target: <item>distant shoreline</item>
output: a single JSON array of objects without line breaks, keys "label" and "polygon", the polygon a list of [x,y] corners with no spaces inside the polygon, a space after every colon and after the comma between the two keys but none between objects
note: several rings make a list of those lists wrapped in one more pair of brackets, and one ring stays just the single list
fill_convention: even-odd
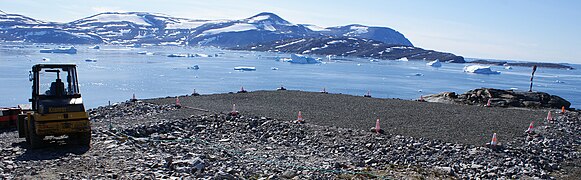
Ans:
[{"label": "distant shoreline", "polygon": [[532,67],[535,65],[538,67],[548,68],[563,69],[573,70],[575,68],[571,66],[558,63],[552,63],[532,62],[510,62],[498,60],[499,61],[492,60],[476,59],[478,60],[468,61],[465,63],[478,64],[494,65],[501,66],[513,66],[528,67]]}]

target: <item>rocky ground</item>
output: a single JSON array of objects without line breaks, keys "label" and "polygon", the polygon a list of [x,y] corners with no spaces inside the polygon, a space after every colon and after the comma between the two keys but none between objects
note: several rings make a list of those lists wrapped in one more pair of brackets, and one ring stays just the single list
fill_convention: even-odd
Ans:
[{"label": "rocky ground", "polygon": [[569,110],[571,105],[570,102],[558,96],[549,94],[544,92],[531,92],[510,90],[506,90],[490,88],[481,88],[477,89],[471,90],[463,94],[457,94],[454,92],[443,92],[438,94],[428,95],[424,97],[424,101],[433,102],[475,105],[497,107],[509,107],[540,108],[548,108],[559,109],[564,108]]},{"label": "rocky ground", "polygon": [[[93,126],[92,148],[88,149],[76,148],[62,139],[51,139],[49,148],[29,150],[22,139],[18,139],[16,131],[6,130],[0,133],[0,178],[51,179],[107,178],[116,179],[169,179],[181,177],[187,179],[287,179],[328,179],[332,178],[357,179],[379,178],[390,179],[521,178],[535,177],[540,178],[574,179],[581,174],[579,166],[581,121],[579,112],[569,111],[563,114],[553,114],[556,120],[549,122],[535,114],[545,114],[547,110],[525,110],[415,102],[398,100],[385,100],[352,96],[288,91],[290,92],[261,92],[184,97],[180,97],[181,109],[174,106],[175,98],[157,99],[144,102],[128,102],[90,110]],[[447,126],[436,126],[420,121],[417,128],[427,132],[408,132],[408,126],[398,125],[399,118],[386,118],[381,124],[386,133],[381,135],[368,130],[375,122],[368,123],[367,115],[361,114],[369,110],[386,108],[393,103],[402,107],[411,106],[409,111],[449,109],[444,113],[456,115],[426,116],[431,114],[416,113],[420,118],[408,118],[408,124],[422,118],[440,122],[444,119],[456,123],[464,121],[466,128]],[[467,130],[480,121],[472,108],[478,108],[482,111],[488,111],[489,117],[504,117],[506,133],[498,131],[500,146],[494,149],[486,148],[475,135],[438,136],[431,132],[457,131],[478,132],[497,123],[485,123],[477,130]],[[303,124],[295,124],[294,101],[282,101],[287,95],[303,101],[298,105],[306,109],[303,116],[307,122]],[[524,133],[528,123],[522,127],[510,125],[521,121],[516,117],[531,113],[535,122],[534,133]],[[319,107],[323,110],[340,107],[364,118],[358,120],[337,111],[329,111],[330,117],[319,116],[313,108]],[[236,101],[241,116],[233,117],[227,114],[231,101]],[[282,113],[284,109],[293,115],[269,116],[270,109],[266,106],[282,109],[271,113]],[[246,104],[260,100],[266,104],[251,106]],[[332,118],[346,116],[343,120]],[[482,135],[490,138],[490,132]],[[395,109],[393,113],[404,113]],[[334,119],[337,123],[329,125]],[[397,122],[392,124],[384,121]]]}]

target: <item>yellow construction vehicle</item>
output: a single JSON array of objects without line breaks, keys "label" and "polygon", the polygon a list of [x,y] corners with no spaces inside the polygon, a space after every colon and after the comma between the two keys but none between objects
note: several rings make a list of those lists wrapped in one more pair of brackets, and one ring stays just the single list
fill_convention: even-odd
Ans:
[{"label": "yellow construction vehicle", "polygon": [[[26,138],[27,143],[33,148],[43,147],[45,136],[58,136],[67,135],[70,141],[85,146],[89,146],[91,139],[91,129],[89,119],[84,107],[79,89],[77,76],[76,65],[72,64],[37,64],[32,67],[32,71],[29,72],[29,80],[33,82],[32,89],[32,98],[28,100],[32,103],[32,110],[18,116],[18,120],[17,125],[20,138]],[[65,78],[66,82],[61,79],[61,75]]]}]

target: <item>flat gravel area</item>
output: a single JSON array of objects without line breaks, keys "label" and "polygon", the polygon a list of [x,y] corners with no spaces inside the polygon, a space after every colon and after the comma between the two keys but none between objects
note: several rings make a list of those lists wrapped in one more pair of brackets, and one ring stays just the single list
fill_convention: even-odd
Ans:
[{"label": "flat gravel area", "polygon": [[[394,99],[384,99],[338,94],[326,94],[315,92],[308,92],[288,90],[284,91],[258,91],[246,93],[220,94],[193,96],[179,96],[181,106],[193,107],[171,112],[171,116],[185,118],[195,114],[205,113],[191,108],[207,109],[211,112],[229,112],[232,108],[232,104],[236,104],[236,109],[243,115],[272,117],[279,120],[290,121],[296,120],[298,111],[301,111],[306,122],[319,125],[368,130],[375,125],[376,118],[380,118],[381,128],[391,134],[442,140],[449,142],[478,145],[482,145],[489,142],[493,133],[497,133],[499,143],[518,137],[521,137],[531,121],[539,122],[545,118],[548,110],[515,109],[422,102]],[[169,98],[150,99],[145,101],[159,104],[175,104],[175,97]]]}]

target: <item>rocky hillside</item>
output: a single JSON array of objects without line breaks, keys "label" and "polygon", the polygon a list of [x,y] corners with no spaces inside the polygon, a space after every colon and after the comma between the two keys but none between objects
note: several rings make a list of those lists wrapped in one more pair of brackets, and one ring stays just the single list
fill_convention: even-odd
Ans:
[{"label": "rocky hillside", "polygon": [[223,47],[234,47],[300,37],[321,37],[325,36],[340,37],[358,37],[376,40],[388,44],[412,46],[411,42],[400,33],[387,27],[371,27],[360,25],[353,25],[325,28],[321,28],[314,25],[298,24],[291,23],[272,13],[261,13],[248,18],[237,20],[202,20],[172,17],[167,15],[143,12],[130,12],[124,13],[112,12],[102,13],[66,23],[47,22],[16,14],[9,14],[0,12],[0,41],[16,41],[42,43],[94,44],[98,43],[113,44],[144,44],[167,45],[205,45]]},{"label": "rocky hillside", "polygon": [[290,39],[252,45],[245,47],[237,47],[231,49],[238,50],[243,50],[266,51],[305,54],[330,55],[339,56],[351,56],[367,58],[394,60],[404,58],[412,60],[439,60],[444,62],[461,63],[465,62],[464,58],[450,53],[441,52],[409,46],[389,44],[380,41],[369,39],[350,37],[309,37],[305,38]]}]

